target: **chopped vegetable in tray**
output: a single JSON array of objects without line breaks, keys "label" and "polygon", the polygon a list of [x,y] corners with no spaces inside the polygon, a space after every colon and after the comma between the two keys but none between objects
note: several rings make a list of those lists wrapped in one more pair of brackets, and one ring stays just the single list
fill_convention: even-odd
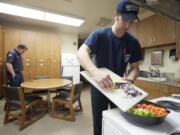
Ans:
[{"label": "chopped vegetable in tray", "polygon": [[164,108],[156,106],[151,104],[147,104],[143,103],[144,104],[138,104],[134,107],[128,110],[129,113],[140,116],[149,117],[161,117],[166,115],[167,113],[167,112]]}]

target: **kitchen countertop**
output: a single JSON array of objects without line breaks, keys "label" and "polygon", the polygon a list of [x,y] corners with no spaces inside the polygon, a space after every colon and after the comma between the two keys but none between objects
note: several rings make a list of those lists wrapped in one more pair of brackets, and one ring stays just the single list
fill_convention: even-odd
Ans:
[{"label": "kitchen countertop", "polygon": [[148,79],[150,80],[146,80],[139,78],[136,79],[139,80],[143,81],[156,83],[161,84],[169,85],[170,86],[179,87],[180,89],[180,83],[178,83],[174,81],[170,80],[164,81],[159,81]]}]

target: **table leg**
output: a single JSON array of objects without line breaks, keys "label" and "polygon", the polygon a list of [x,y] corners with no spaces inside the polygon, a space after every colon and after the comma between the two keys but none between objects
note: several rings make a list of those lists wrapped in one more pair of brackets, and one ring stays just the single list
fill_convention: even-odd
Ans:
[{"label": "table leg", "polygon": [[51,109],[50,96],[50,91],[48,90],[47,98],[48,106],[48,112],[51,113]]}]

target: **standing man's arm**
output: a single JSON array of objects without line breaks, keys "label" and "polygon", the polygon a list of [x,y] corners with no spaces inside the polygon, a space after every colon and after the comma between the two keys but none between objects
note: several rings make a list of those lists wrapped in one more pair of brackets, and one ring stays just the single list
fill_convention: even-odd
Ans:
[{"label": "standing man's arm", "polygon": [[8,70],[11,74],[14,79],[15,75],[15,74],[12,64],[7,62],[6,65],[6,66]]},{"label": "standing man's arm", "polygon": [[138,77],[139,73],[139,62],[133,62],[135,63],[131,63],[130,66],[130,70],[128,74],[125,78],[125,80],[132,82],[134,82],[137,77]]},{"label": "standing man's arm", "polygon": [[84,69],[92,75],[94,80],[103,88],[109,88],[113,86],[113,83],[109,75],[103,72],[102,72],[99,70],[98,69],[94,64],[91,59],[89,53],[90,55],[91,51],[87,45],[85,44],[83,44],[80,48],[77,53],[77,57],[79,61],[79,62]]}]

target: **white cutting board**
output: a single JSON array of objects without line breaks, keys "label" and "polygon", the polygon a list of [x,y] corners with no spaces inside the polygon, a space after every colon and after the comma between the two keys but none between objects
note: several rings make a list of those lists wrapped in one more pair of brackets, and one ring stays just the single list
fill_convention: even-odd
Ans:
[{"label": "white cutting board", "polygon": [[[99,86],[98,83],[96,83],[87,71],[82,71],[81,74],[83,76],[93,85],[108,98],[119,108],[123,111],[125,112],[126,111],[143,99],[149,94],[147,93],[141,89],[137,87],[134,84],[133,87],[134,87],[140,92],[143,94],[136,97],[132,97],[128,96],[127,95],[122,89],[104,89]],[[121,77],[114,73],[108,69],[104,68],[99,68],[100,70],[105,72],[108,73],[113,81],[114,82],[127,82],[123,80],[122,81]]]}]

